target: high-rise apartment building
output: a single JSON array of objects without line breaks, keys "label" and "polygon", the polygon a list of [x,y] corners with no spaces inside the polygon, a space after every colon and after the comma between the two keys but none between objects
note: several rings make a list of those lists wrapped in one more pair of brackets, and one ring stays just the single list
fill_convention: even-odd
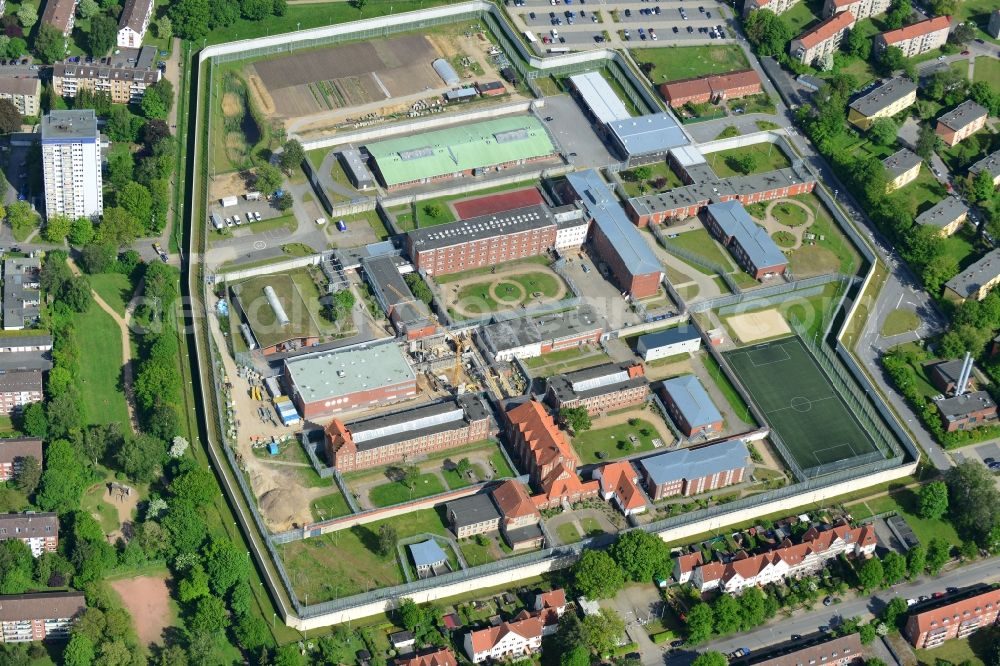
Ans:
[{"label": "high-rise apartment building", "polygon": [[103,213],[101,141],[94,110],[73,110],[69,111],[53,111],[43,117],[41,134],[46,216],[63,215],[74,219],[82,217],[94,217]]}]

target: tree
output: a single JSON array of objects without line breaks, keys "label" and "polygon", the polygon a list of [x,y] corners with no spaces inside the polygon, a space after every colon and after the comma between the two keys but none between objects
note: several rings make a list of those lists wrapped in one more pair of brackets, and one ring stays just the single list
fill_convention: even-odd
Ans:
[{"label": "tree", "polygon": [[71,229],[73,222],[70,218],[60,215],[54,215],[49,217],[42,232],[43,237],[50,243],[62,244],[65,240]]},{"label": "tree", "polygon": [[0,133],[6,134],[20,130],[22,119],[21,114],[11,101],[3,98],[0,102]]},{"label": "tree", "polygon": [[200,512],[190,501],[176,499],[171,502],[161,523],[170,536],[170,544],[173,551],[179,554],[194,553],[200,548],[207,532],[207,528]]},{"label": "tree", "polygon": [[159,474],[161,465],[166,455],[166,444],[162,439],[145,434],[141,434],[127,439],[115,454],[115,460],[119,467],[129,478],[139,482],[152,482]]},{"label": "tree", "polygon": [[870,622],[859,627],[860,639],[863,645],[868,645],[874,641],[876,637],[876,630],[874,625]]},{"label": "tree", "polygon": [[872,45],[871,38],[859,30],[851,30],[847,37],[844,50],[849,54],[860,59],[867,60],[870,55]]},{"label": "tree", "polygon": [[[65,53],[65,39],[61,31],[49,24],[43,24],[39,29],[34,42],[34,50],[37,56],[41,58],[45,63],[50,64],[55,62],[63,58]],[[22,7],[27,6],[26,2]]]},{"label": "tree", "polygon": [[128,145],[124,143],[114,143],[108,152],[108,172],[109,180],[116,190],[120,190],[124,188],[126,184],[132,180],[134,167],[134,159]]},{"label": "tree", "polygon": [[108,15],[100,15],[93,18],[90,23],[90,29],[88,35],[88,51],[92,57],[101,57],[107,54],[116,43],[118,27],[117,22]]},{"label": "tree", "polygon": [[692,666],[727,666],[729,662],[727,656],[717,651],[706,651],[695,658],[692,662]]},{"label": "tree", "polygon": [[726,164],[736,171],[745,174],[751,173],[757,167],[757,161],[755,156],[751,153],[746,153],[741,155],[726,157]]},{"label": "tree", "polygon": [[249,580],[251,572],[250,556],[248,552],[227,538],[214,538],[205,550],[206,570],[209,576],[212,588],[216,595],[223,596],[238,584]]},{"label": "tree", "polygon": [[895,143],[898,128],[896,122],[891,118],[878,118],[872,124],[868,132],[870,137],[875,143],[885,146],[889,146]]},{"label": "tree", "polygon": [[20,458],[20,466],[14,478],[15,486],[19,491],[28,496],[32,495],[37,488],[40,482],[42,473],[41,466],[37,458],[31,455]]},{"label": "tree", "polygon": [[624,621],[613,611],[606,608],[601,608],[599,613],[584,617],[582,624],[583,632],[587,646],[601,656],[612,651],[618,644],[625,632]]},{"label": "tree", "polygon": [[625,574],[615,561],[606,552],[593,550],[585,550],[583,554],[573,567],[573,576],[577,590],[589,599],[596,600],[613,597],[624,585]]},{"label": "tree", "polygon": [[883,582],[885,578],[884,568],[881,561],[877,557],[873,556],[864,563],[858,571],[858,578],[862,588],[866,592],[880,586]]},{"label": "tree", "polygon": [[140,107],[145,117],[153,119],[162,119],[166,118],[173,105],[174,92],[172,84],[168,79],[164,78],[146,89]]},{"label": "tree", "polygon": [[919,503],[918,514],[922,519],[935,520],[940,519],[948,511],[948,486],[943,482],[937,480],[923,486],[919,492]]},{"label": "tree", "polygon": [[95,233],[93,224],[88,218],[79,218],[72,222],[68,235],[68,240],[72,245],[81,246],[86,245],[93,240]]},{"label": "tree", "polygon": [[59,295],[59,300],[69,306],[74,312],[81,313],[87,312],[93,300],[89,281],[85,276],[81,276],[66,285]]},{"label": "tree", "polygon": [[77,6],[77,13],[80,17],[85,19],[93,17],[100,12],[100,6],[96,0],[80,0]]},{"label": "tree", "polygon": [[153,23],[156,36],[162,40],[170,40],[173,35],[173,28],[171,20],[168,16],[162,16]]},{"label": "tree", "polygon": [[560,651],[559,666],[590,666],[591,659],[590,654],[586,647],[578,645],[567,651]]},{"label": "tree", "polygon": [[748,39],[759,55],[768,56],[776,56],[782,54],[793,35],[791,28],[778,16],[771,11],[766,9],[752,11],[747,18],[744,27]]},{"label": "tree", "polygon": [[105,130],[109,138],[112,142],[133,142],[137,139],[139,130],[142,124],[141,119],[135,116],[126,105],[116,104],[111,106]]},{"label": "tree", "polygon": [[908,606],[906,600],[901,597],[894,597],[887,605],[883,611],[881,617],[883,622],[890,627],[897,628],[900,618],[905,617],[908,610]]},{"label": "tree", "polygon": [[6,208],[7,220],[13,230],[18,231],[22,231],[36,224],[38,216],[31,208],[30,204],[25,201],[16,201]]},{"label": "tree", "polygon": [[279,169],[269,164],[262,164],[256,168],[256,177],[255,186],[257,190],[268,196],[272,195],[282,187],[283,181],[283,177]]},{"label": "tree", "polygon": [[271,14],[273,7],[273,0],[241,0],[240,5],[241,13],[244,18],[251,21],[259,21]]},{"label": "tree", "polygon": [[292,208],[294,204],[294,197],[290,191],[284,191],[281,196],[276,198],[275,205],[280,211],[286,211]]},{"label": "tree", "polygon": [[962,22],[955,27],[948,36],[948,41],[955,44],[963,45],[975,38],[976,32],[971,22]]},{"label": "tree", "polygon": [[197,599],[194,613],[189,622],[189,626],[194,632],[215,633],[225,630],[227,615],[227,611],[222,601],[216,597],[208,596]]},{"label": "tree", "polygon": [[949,543],[939,538],[933,538],[928,545],[926,558],[928,571],[932,576],[936,576],[951,557],[950,553],[951,547]]},{"label": "tree", "polygon": [[978,203],[984,204],[992,200],[994,193],[994,186],[990,171],[987,169],[983,169],[970,179],[970,183],[967,189],[967,194],[969,198]]},{"label": "tree", "polygon": [[949,470],[946,476],[950,514],[956,529],[963,538],[974,540],[984,547],[989,547],[993,530],[1000,526],[1000,493],[989,470],[983,464],[967,459]]},{"label": "tree", "polygon": [[592,422],[586,407],[567,407],[561,408],[559,413],[560,421],[575,433],[579,433],[588,430],[592,427]]},{"label": "tree", "polygon": [[880,60],[880,65],[884,74],[891,75],[897,70],[903,69],[907,60],[903,51],[899,47],[889,46],[881,53]]},{"label": "tree", "polygon": [[43,403],[31,403],[24,408],[21,415],[21,429],[27,434],[31,436],[45,438],[48,430],[48,424]]},{"label": "tree", "polygon": [[142,227],[125,209],[118,207],[106,208],[97,235],[97,240],[100,244],[113,249],[113,255],[117,255],[117,248],[122,248],[130,246],[142,231]]},{"label": "tree", "polygon": [[173,31],[181,38],[192,40],[199,40],[208,32],[209,28],[210,11],[209,0],[175,0],[169,4],[167,13],[172,23]]},{"label": "tree", "polygon": [[33,586],[32,572],[33,560],[30,547],[19,539],[10,539],[0,542],[0,595],[10,595],[24,593]]},{"label": "tree", "polygon": [[907,567],[910,578],[914,579],[923,574],[926,564],[927,549],[923,544],[919,544],[911,548],[907,553]]},{"label": "tree", "polygon": [[360,12],[362,11],[367,4],[367,0],[348,0],[350,5],[355,8]]},{"label": "tree", "polygon": [[403,598],[397,608],[397,615],[403,627],[410,631],[416,631],[426,620],[424,610],[419,607],[412,599],[407,598]]},{"label": "tree", "polygon": [[210,27],[214,29],[218,27],[228,26],[237,21],[240,17],[240,5],[239,0],[215,0],[211,5],[211,10]]},{"label": "tree", "polygon": [[175,497],[190,501],[197,507],[206,506],[216,499],[218,492],[218,486],[214,476],[211,471],[203,467],[195,467],[177,476],[170,484],[170,491]]},{"label": "tree", "polygon": [[752,587],[741,594],[739,601],[741,609],[742,625],[745,630],[761,625],[770,617],[767,598],[762,590],[758,587]]},{"label": "tree", "polygon": [[413,294],[417,299],[429,305],[433,299],[433,294],[430,288],[424,281],[418,272],[411,272],[403,276],[405,281]]},{"label": "tree", "polygon": [[893,0],[888,11],[885,16],[884,21],[886,28],[891,29],[897,29],[902,27],[904,23],[908,20],[912,12],[911,0]]},{"label": "tree", "polygon": [[238,618],[234,630],[234,635],[240,646],[249,652],[253,652],[270,645],[273,641],[271,636],[270,629],[262,618],[256,615],[247,614]]},{"label": "tree", "polygon": [[87,636],[83,634],[74,633],[68,643],[63,655],[63,662],[65,666],[89,666],[93,663],[96,656],[93,641]]},{"label": "tree", "polygon": [[[19,58],[28,53],[28,46],[26,41],[20,37],[11,37],[7,45],[5,53],[8,57]],[[50,83],[49,90],[52,90]]]},{"label": "tree", "polygon": [[740,605],[735,598],[727,594],[721,594],[712,605],[713,617],[713,625],[717,634],[723,635],[735,632],[740,630],[742,626],[742,622]]},{"label": "tree", "polygon": [[356,301],[354,294],[350,289],[343,289],[332,296],[328,298],[323,310],[324,316],[332,322],[336,322],[349,318],[350,313],[354,306]]},{"label": "tree", "polygon": [[633,530],[620,535],[608,551],[614,560],[623,571],[627,579],[637,582],[651,582],[655,574],[664,575],[670,570],[670,552],[664,541],[651,533],[640,530]]},{"label": "tree", "polygon": [[284,143],[281,155],[280,162],[282,167],[286,173],[291,173],[293,169],[298,168],[305,159],[305,152],[300,142],[294,139],[290,139]]},{"label": "tree", "polygon": [[694,605],[687,614],[688,643],[695,645],[706,641],[712,636],[715,619],[712,608],[707,603],[699,602]]},{"label": "tree", "polygon": [[128,182],[126,186],[116,193],[115,200],[116,204],[125,210],[132,218],[145,227],[151,218],[153,201],[150,191],[141,184],[134,182]]},{"label": "tree", "polygon": [[37,7],[29,1],[22,3],[17,12],[17,18],[26,31],[31,29],[38,20]]},{"label": "tree", "polygon": [[387,523],[383,523],[380,527],[377,536],[377,553],[383,557],[388,557],[394,550],[399,537],[394,527]]},{"label": "tree", "polygon": [[182,603],[187,604],[192,602],[200,598],[210,596],[211,592],[208,575],[200,563],[195,563],[186,570],[178,585],[178,598]]},{"label": "tree", "polygon": [[901,581],[905,577],[907,569],[907,565],[905,557],[895,551],[891,551],[885,555],[882,561],[885,577],[885,584],[889,586],[893,585]]}]

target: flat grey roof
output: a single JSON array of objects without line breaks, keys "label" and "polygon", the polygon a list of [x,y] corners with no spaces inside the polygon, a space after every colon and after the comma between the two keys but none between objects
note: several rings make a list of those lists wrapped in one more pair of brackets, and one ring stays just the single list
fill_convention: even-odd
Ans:
[{"label": "flat grey roof", "polygon": [[665,152],[670,149],[688,145],[689,141],[682,128],[669,112],[661,112],[638,117],[607,123],[608,128],[616,137],[629,156]]},{"label": "flat grey roof", "polygon": [[53,366],[52,362],[48,357],[49,352],[9,352],[0,354],[0,371],[7,372],[18,370],[34,370],[47,371],[51,370]]},{"label": "flat grey roof", "polygon": [[749,455],[745,444],[740,440],[729,440],[693,449],[684,449],[645,458],[639,462],[652,482],[657,485],[683,479],[693,479],[747,466]]},{"label": "flat grey roof", "polygon": [[454,526],[459,528],[492,520],[498,520],[501,516],[488,493],[481,493],[446,503],[446,514],[450,516],[454,512]]},{"label": "flat grey roof", "polygon": [[81,110],[54,110],[43,116],[41,134],[43,142],[50,141],[81,140],[95,142],[98,136],[97,121],[94,110],[89,109]]},{"label": "flat grey roof", "polygon": [[649,384],[649,380],[644,375],[603,383],[599,383],[591,388],[573,387],[590,380],[595,380],[627,372],[635,363],[630,362],[604,364],[565,374],[560,374],[547,378],[547,388],[561,403],[578,398],[584,399],[617,391]]},{"label": "flat grey roof", "polygon": [[699,149],[693,145],[686,145],[670,148],[669,153],[680,166],[687,168],[696,164],[705,164],[705,158]]},{"label": "flat grey roof", "polygon": [[694,374],[678,376],[663,382],[663,386],[689,425],[695,428],[722,421],[722,416],[699,380]]},{"label": "flat grey roof", "polygon": [[415,380],[416,376],[399,346],[393,343],[357,348],[345,348],[294,357],[285,360],[286,372],[305,403],[330,399],[359,391],[383,387]]},{"label": "flat grey roof", "polygon": [[637,343],[642,345],[647,349],[660,347],[668,345],[700,339],[700,335],[697,329],[693,326],[686,324],[683,324],[661,331],[646,334],[639,337]]},{"label": "flat grey roof", "polygon": [[34,320],[40,316],[40,290],[34,286],[40,282],[40,262],[38,258],[25,257],[5,259],[3,270],[3,327],[10,329],[23,328],[25,320]]},{"label": "flat grey roof", "polygon": [[624,264],[635,275],[642,275],[662,270],[658,259],[634,225],[625,213],[620,204],[596,170],[590,169],[584,171],[567,174],[567,180],[577,193],[596,224],[612,245]]},{"label": "flat grey roof", "polygon": [[447,556],[435,539],[429,539],[426,541],[408,545],[415,566],[432,566],[438,564],[447,560]]},{"label": "flat grey roof", "polygon": [[631,114],[609,84],[599,72],[588,72],[568,77],[570,81],[574,85],[584,102],[598,120],[605,124],[609,124],[615,121],[629,118]]},{"label": "flat grey roof", "polygon": [[357,183],[373,183],[373,177],[365,161],[361,156],[360,151],[352,148],[348,148],[340,151],[341,161],[342,165],[350,171]]},{"label": "flat grey roof", "polygon": [[359,450],[369,450],[422,436],[445,432],[466,427],[470,423],[489,418],[489,412],[480,399],[474,394],[466,394],[458,397],[406,410],[348,423],[346,427],[351,434]]},{"label": "flat grey roof", "polygon": [[958,106],[939,117],[937,121],[954,130],[958,130],[966,126],[975,120],[988,114],[988,110],[971,100],[966,100]]},{"label": "flat grey roof", "polygon": [[986,391],[977,391],[937,401],[935,401],[943,417],[949,421],[963,418],[972,413],[984,409],[995,408],[996,404]]},{"label": "flat grey roof", "polygon": [[875,89],[851,103],[850,107],[865,116],[869,117],[896,102],[915,92],[918,86],[909,79],[901,76],[889,80]]},{"label": "flat grey roof", "polygon": [[2,351],[7,348],[16,347],[34,346],[41,347],[51,347],[53,343],[52,336],[47,334],[29,335],[5,335],[0,332],[0,354],[6,353]]},{"label": "flat grey roof", "polygon": [[915,153],[905,148],[903,148],[883,160],[883,166],[889,171],[892,176],[898,176],[909,171],[922,162],[922,159]]},{"label": "flat grey roof", "polygon": [[948,196],[921,214],[915,220],[917,224],[943,227],[953,222],[968,213],[968,208],[957,196]]},{"label": "flat grey roof", "polygon": [[42,372],[35,370],[17,370],[0,374],[0,392],[31,392],[35,391],[40,392],[42,389]]},{"label": "flat grey roof", "polygon": [[751,262],[757,269],[788,264],[787,258],[770,237],[766,230],[756,224],[739,201],[731,201],[708,205],[708,211],[727,235],[733,237],[745,251]]},{"label": "flat grey roof", "polygon": [[547,206],[539,204],[503,212],[471,218],[452,223],[434,226],[409,232],[412,245],[416,250],[425,251],[529,230],[555,226],[555,221]]},{"label": "flat grey roof", "polygon": [[965,298],[967,298],[979,290],[982,285],[1000,276],[1000,249],[994,249],[946,283],[946,287]]},{"label": "flat grey roof", "polygon": [[543,315],[538,317],[514,319],[495,323],[483,327],[483,333],[493,350],[497,352],[549,340],[557,340],[567,337],[574,337],[598,329],[603,331],[607,329],[607,323],[594,307],[585,303],[573,311]]},{"label": "flat grey roof", "polygon": [[970,173],[976,174],[980,171],[985,170],[989,172],[991,176],[995,179],[1000,175],[1000,149],[973,164],[969,169]]}]

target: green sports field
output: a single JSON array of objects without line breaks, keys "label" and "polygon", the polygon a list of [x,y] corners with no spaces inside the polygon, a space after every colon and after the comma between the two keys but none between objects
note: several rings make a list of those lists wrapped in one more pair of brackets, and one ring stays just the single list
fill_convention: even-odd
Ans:
[{"label": "green sports field", "polygon": [[726,359],[773,429],[785,443],[797,466],[809,476],[878,460],[884,457],[797,336],[725,353]]}]

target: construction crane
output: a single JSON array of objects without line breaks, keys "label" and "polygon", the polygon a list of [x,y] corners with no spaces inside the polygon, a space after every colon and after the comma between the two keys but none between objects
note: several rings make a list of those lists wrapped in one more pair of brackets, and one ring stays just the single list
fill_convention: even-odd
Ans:
[{"label": "construction crane", "polygon": [[461,358],[467,346],[467,342],[460,335],[446,334],[451,340],[455,347],[455,361],[451,373],[451,384],[456,387],[458,386],[460,376],[461,376],[463,358]]}]

